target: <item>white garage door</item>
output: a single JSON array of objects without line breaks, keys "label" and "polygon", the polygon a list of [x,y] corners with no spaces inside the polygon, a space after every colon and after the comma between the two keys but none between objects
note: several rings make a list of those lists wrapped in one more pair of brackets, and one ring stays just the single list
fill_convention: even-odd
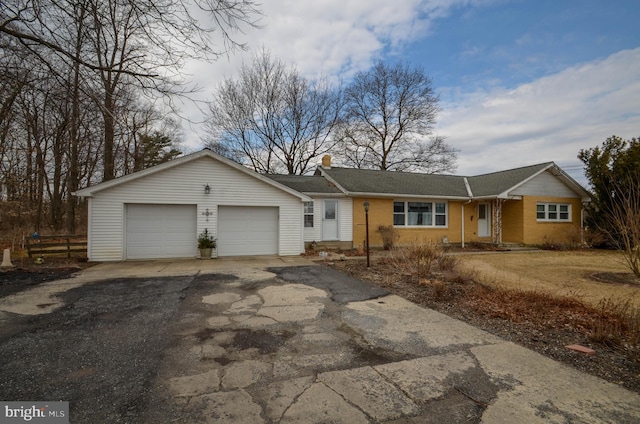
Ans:
[{"label": "white garage door", "polygon": [[126,239],[127,259],[187,258],[196,256],[197,247],[196,220],[196,206],[192,205],[128,204],[127,208],[126,221]]},{"label": "white garage door", "polygon": [[217,252],[219,256],[273,255],[278,253],[278,225],[279,219],[277,207],[240,207],[220,206],[218,212],[218,241]]}]

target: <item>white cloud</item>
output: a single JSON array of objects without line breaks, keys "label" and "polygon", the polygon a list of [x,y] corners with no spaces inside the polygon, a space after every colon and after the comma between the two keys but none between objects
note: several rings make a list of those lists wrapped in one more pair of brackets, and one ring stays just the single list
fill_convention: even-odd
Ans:
[{"label": "white cloud", "polygon": [[[248,44],[250,50],[242,54],[237,54],[213,64],[192,63],[185,69],[192,75],[194,80],[203,90],[197,97],[201,100],[208,100],[219,82],[225,78],[232,77],[243,62],[249,62],[256,51],[264,47],[276,57],[293,66],[310,78],[325,76],[333,79],[348,78],[356,72],[367,69],[375,58],[388,54],[400,53],[404,46],[426,36],[433,20],[446,16],[456,7],[486,3],[495,0],[404,0],[400,2],[391,2],[387,0],[316,0],[312,2],[295,0],[269,0],[262,3],[263,16],[261,20],[262,28],[250,29],[239,40]],[[185,128],[187,145],[195,149],[200,143],[196,128]],[[185,103],[183,107],[183,114],[196,121],[202,119],[202,115],[196,108]]]},{"label": "white cloud", "polygon": [[[613,134],[626,138],[637,137],[640,129],[640,111],[637,106],[640,95],[640,48],[618,52],[606,58],[568,68],[558,73],[522,85],[512,90],[494,88],[486,92],[463,93],[454,89],[448,89],[452,93],[458,93],[453,100],[441,105],[444,109],[440,116],[437,132],[448,137],[448,141],[460,150],[458,173],[468,175],[555,160],[560,166],[580,165],[577,155],[580,149],[594,147]],[[582,170],[578,169],[571,173],[577,179],[582,179]]]}]

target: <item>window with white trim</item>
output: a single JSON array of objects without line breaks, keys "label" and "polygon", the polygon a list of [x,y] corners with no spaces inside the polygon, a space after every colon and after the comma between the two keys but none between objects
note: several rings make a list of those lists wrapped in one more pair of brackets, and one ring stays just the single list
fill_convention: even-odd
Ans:
[{"label": "window with white trim", "polygon": [[310,228],[314,227],[314,203],[312,202],[304,202],[304,227],[306,228]]},{"label": "window with white trim", "polygon": [[395,226],[415,226],[438,227],[447,227],[447,202],[432,202],[394,201],[393,222]]},{"label": "window with white trim", "polygon": [[537,221],[571,222],[571,204],[551,203],[538,203],[537,206],[536,213]]}]

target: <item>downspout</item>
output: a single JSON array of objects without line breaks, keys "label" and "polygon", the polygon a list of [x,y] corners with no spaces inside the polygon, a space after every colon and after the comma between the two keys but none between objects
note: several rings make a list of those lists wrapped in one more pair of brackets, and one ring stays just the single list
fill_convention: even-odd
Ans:
[{"label": "downspout", "polygon": [[581,232],[580,230],[581,238],[581,246],[584,246],[585,242],[584,235],[584,220],[585,208],[586,204],[584,203],[582,203],[582,207],[580,212],[580,216]]}]

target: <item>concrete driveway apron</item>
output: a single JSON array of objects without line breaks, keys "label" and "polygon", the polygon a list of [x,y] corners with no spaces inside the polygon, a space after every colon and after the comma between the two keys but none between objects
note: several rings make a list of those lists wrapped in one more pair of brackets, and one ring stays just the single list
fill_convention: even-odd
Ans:
[{"label": "concrete driveway apron", "polygon": [[28,309],[33,300],[56,310],[58,294],[77,286],[105,278],[189,276],[193,278],[183,295],[176,321],[165,329],[169,342],[155,376],[150,377],[150,390],[146,405],[135,422],[234,423],[470,423],[563,423],[640,422],[640,395],[583,373],[480,330],[335,271],[300,258],[257,258],[237,260],[130,262],[97,265],[68,280],[47,283],[1,300],[0,312],[23,314],[44,312]]}]

